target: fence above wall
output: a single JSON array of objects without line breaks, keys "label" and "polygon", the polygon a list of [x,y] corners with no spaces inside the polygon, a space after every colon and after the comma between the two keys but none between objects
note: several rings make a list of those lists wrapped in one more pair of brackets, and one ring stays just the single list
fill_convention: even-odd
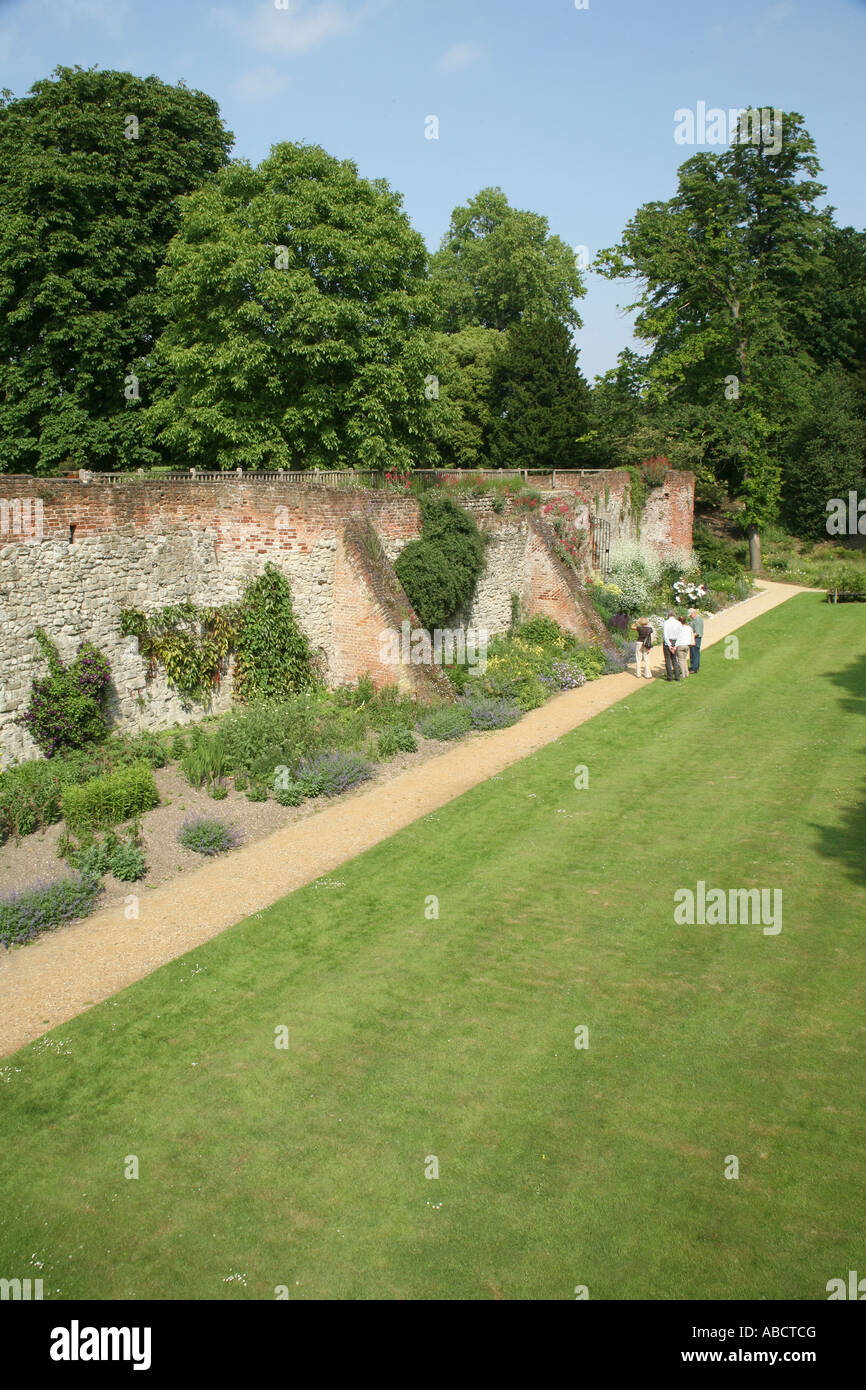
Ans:
[{"label": "fence above wall", "polygon": [[[67,475],[69,481],[76,479],[82,483],[135,484],[151,482],[184,482],[283,481],[315,487],[361,487],[380,488],[386,485],[390,474],[384,470],[301,470],[245,471],[240,469],[224,471],[202,471],[191,469],[186,471],[149,475],[139,472],[99,472],[80,470],[78,474]],[[416,469],[402,476],[420,480],[432,486],[440,479],[453,478],[459,480],[489,481],[519,478],[527,484],[531,478],[540,488],[547,478],[550,491],[570,480],[601,476],[617,470],[593,469],[544,470],[540,469],[482,470]]]}]

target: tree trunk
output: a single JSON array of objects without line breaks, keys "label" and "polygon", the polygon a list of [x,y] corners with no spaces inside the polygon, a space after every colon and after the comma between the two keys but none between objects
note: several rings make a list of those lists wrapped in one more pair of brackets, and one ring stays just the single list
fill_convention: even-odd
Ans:
[{"label": "tree trunk", "polygon": [[748,527],[749,557],[750,569],[754,572],[760,571],[762,562],[760,533],[757,527],[753,525]]}]

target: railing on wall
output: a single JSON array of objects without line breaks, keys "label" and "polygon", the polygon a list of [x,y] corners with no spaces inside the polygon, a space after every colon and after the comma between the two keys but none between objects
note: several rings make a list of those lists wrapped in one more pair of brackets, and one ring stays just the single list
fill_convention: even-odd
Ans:
[{"label": "railing on wall", "polygon": [[[301,484],[312,487],[385,487],[388,476],[385,470],[285,470],[257,471],[232,470],[202,471],[191,469],[184,472],[169,472],[158,474],[146,474],[142,472],[98,472],[85,470],[67,476],[86,483],[131,484],[145,482],[184,482],[281,481]],[[602,475],[610,470],[593,469],[545,470],[540,469],[482,470],[413,469],[410,474],[397,475],[420,480],[423,484],[432,485],[445,478],[468,479],[473,481],[520,478],[526,483],[531,479],[540,489],[553,490],[571,480]]]}]

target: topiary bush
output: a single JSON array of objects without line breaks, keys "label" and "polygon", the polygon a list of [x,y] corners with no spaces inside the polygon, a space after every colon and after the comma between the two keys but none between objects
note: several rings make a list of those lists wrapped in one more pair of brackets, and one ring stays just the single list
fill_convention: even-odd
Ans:
[{"label": "topiary bush", "polygon": [[428,630],[447,628],[459,612],[471,602],[477,582],[484,568],[485,541],[472,516],[456,504],[450,496],[430,490],[421,498],[422,536],[406,545],[395,563],[395,571],[421,624]]},{"label": "topiary bush", "polygon": [[33,681],[29,707],[18,720],[28,731],[44,755],[49,758],[57,752],[66,749],[78,749],[106,738],[107,726],[104,705],[110,678],[110,667],[105,657],[91,642],[82,643],[74,660],[67,668],[61,660],[55,646],[41,628],[36,628],[36,639],[49,668],[48,676]]}]

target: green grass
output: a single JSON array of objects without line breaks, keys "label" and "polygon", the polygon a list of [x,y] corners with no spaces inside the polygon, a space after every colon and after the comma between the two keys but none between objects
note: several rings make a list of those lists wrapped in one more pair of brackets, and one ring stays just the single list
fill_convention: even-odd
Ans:
[{"label": "green grass", "polygon": [[[267,1298],[282,1284],[293,1299],[570,1299],[583,1283],[593,1299],[826,1299],[826,1281],[862,1267],[866,1181],[861,1115],[864,1090],[866,631],[860,606],[834,608],[804,594],[740,631],[740,659],[725,660],[723,643],[704,654],[702,676],[679,685],[647,685],[573,733],[370,851],[58,1030],[0,1065],[0,1272],[25,1277],[35,1254],[50,1298]],[[701,879],[713,886],[783,888],[783,928],[675,926],[673,892]],[[724,1180],[726,1155],[739,1158],[740,1179]],[[426,1156],[439,1157],[439,1181],[424,1179]],[[124,1180],[126,1156],[138,1156],[140,1179]],[[589,767],[589,789],[574,789],[576,765]],[[574,1049],[576,1026],[589,1026],[589,1049]],[[289,1028],[289,1050],[273,1046],[280,1025]],[[424,916],[429,895],[439,897],[439,919]]]}]

